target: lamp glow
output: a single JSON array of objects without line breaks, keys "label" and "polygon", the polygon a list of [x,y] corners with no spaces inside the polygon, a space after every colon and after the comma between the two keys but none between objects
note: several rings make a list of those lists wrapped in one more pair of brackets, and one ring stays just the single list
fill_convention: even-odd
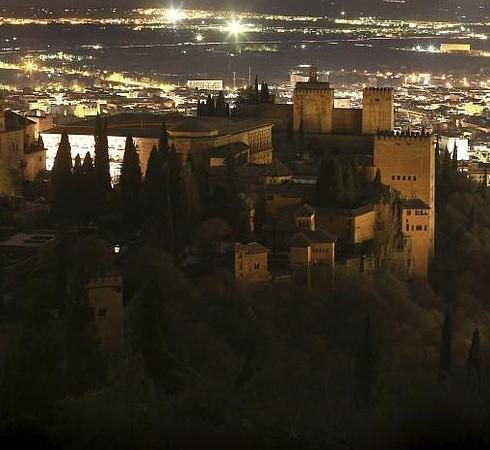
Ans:
[{"label": "lamp glow", "polygon": [[166,20],[171,23],[175,24],[183,20],[185,16],[183,10],[176,8],[170,7],[172,8],[167,9],[166,14]]}]

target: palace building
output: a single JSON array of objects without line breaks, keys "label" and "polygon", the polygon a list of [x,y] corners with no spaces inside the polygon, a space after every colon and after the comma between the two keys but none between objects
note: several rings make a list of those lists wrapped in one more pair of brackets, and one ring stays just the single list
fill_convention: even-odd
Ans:
[{"label": "palace building", "polygon": [[[162,122],[166,124],[169,137],[169,145],[174,146],[181,162],[185,161],[189,155],[208,159],[210,165],[221,165],[229,154],[243,158],[245,163],[261,165],[272,163],[272,123],[254,119],[239,120],[213,117],[185,117],[176,113],[165,115],[139,114],[121,114],[108,117],[108,132],[109,152],[111,163],[111,175],[117,182],[122,162],[126,137],[132,136],[139,154],[141,166],[144,174],[152,147],[157,146],[161,133]],[[94,143],[95,117],[78,122],[56,126],[41,133],[48,152],[48,169],[51,169],[63,131],[68,132],[74,158],[78,152],[81,156],[88,152],[93,155]]]}]

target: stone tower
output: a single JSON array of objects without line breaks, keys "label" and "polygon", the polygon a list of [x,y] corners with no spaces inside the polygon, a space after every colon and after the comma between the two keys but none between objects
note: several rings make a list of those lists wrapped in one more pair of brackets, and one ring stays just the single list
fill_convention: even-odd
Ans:
[{"label": "stone tower", "polygon": [[374,134],[385,131],[392,131],[394,128],[394,92],[392,88],[371,88],[364,88],[363,95],[362,126],[362,134]]},{"label": "stone tower", "polygon": [[380,170],[382,183],[391,187],[399,192],[403,200],[402,205],[402,230],[405,236],[410,237],[412,241],[413,261],[413,271],[415,275],[426,278],[428,274],[428,269],[434,250],[435,216],[435,138],[433,134],[422,134],[383,132],[374,137],[374,166]]},{"label": "stone tower", "polygon": [[302,127],[305,133],[332,133],[332,125],[334,102],[334,91],[327,82],[318,82],[317,69],[313,65],[310,69],[310,76],[308,82],[298,82],[295,88],[293,98],[294,105],[293,126],[295,132],[298,132]]}]

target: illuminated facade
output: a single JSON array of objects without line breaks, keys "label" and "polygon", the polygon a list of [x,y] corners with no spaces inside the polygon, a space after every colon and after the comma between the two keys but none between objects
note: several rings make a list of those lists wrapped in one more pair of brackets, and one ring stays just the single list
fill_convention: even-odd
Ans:
[{"label": "illuminated facade", "polygon": [[10,168],[17,170],[22,177],[27,180],[33,181],[38,174],[46,170],[46,151],[42,144],[38,142],[37,123],[14,112],[9,110],[4,110],[0,103],[0,160]]}]

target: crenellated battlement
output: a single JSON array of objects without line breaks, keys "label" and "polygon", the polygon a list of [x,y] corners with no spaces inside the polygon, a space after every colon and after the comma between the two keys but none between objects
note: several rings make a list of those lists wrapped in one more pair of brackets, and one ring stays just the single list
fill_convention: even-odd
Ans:
[{"label": "crenellated battlement", "polygon": [[366,95],[374,95],[393,96],[394,94],[394,89],[390,87],[367,87],[363,89],[363,94]]},{"label": "crenellated battlement", "polygon": [[434,139],[434,133],[409,132],[389,131],[382,131],[378,132],[376,136],[378,140],[382,140],[407,141],[415,141],[430,140]]}]

